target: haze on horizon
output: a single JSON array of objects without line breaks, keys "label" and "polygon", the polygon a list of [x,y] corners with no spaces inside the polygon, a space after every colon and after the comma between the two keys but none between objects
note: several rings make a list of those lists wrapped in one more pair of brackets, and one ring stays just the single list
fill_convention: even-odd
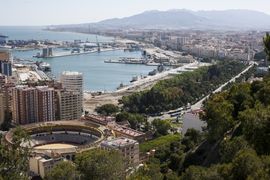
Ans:
[{"label": "haze on horizon", "polygon": [[30,26],[51,25],[84,23],[97,22],[105,19],[126,17],[146,11],[153,10],[185,9],[198,11],[199,10],[217,10],[240,9],[245,9],[258,11],[270,14],[270,0],[228,0],[224,1],[210,0],[166,0],[106,0],[51,0],[0,0],[1,7],[0,16],[0,26],[23,26],[25,25]]}]

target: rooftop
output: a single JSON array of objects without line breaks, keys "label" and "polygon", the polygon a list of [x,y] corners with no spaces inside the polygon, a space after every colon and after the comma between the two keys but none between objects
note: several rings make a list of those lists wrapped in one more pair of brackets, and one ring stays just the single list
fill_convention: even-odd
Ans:
[{"label": "rooftop", "polygon": [[115,131],[117,131],[127,135],[130,137],[136,137],[144,135],[144,133],[139,131],[137,131],[133,129],[129,128],[119,125],[115,125],[111,128]]},{"label": "rooftop", "polygon": [[83,74],[78,72],[72,71],[65,71],[61,73],[63,74],[61,75],[81,75]]},{"label": "rooftop", "polygon": [[121,147],[137,143],[139,143],[135,140],[130,139],[122,137],[121,137],[119,138],[114,139],[110,140],[107,140],[102,142],[101,145],[113,147]]}]

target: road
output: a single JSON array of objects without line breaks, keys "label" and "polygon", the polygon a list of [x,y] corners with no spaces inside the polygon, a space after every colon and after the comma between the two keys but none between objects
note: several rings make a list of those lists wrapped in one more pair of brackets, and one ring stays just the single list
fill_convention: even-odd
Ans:
[{"label": "road", "polygon": [[137,87],[142,86],[146,84],[155,82],[156,81],[164,78],[170,75],[171,74],[175,74],[181,72],[188,71],[185,69],[189,68],[193,68],[194,69],[198,68],[202,66],[208,66],[211,64],[207,63],[200,63],[196,61],[195,62],[184,65],[180,67],[159,73],[153,76],[149,76],[145,78],[140,79],[127,86],[120,89],[114,92],[119,93],[124,92],[128,90],[133,89]]},{"label": "road", "polygon": [[[211,93],[211,94],[213,93],[217,93],[221,91],[222,91],[222,89],[230,83],[235,82],[235,80],[241,76],[242,74],[246,72],[255,65],[255,62],[251,62],[251,64],[245,69],[240,73],[239,74],[235,76],[227,82],[223,84],[218,88]],[[197,110],[201,108],[202,107],[202,103],[211,95],[209,94],[196,103],[190,106],[192,107],[188,110]],[[162,116],[149,117],[148,120],[151,121],[154,119],[158,118],[161,119],[167,119],[171,117],[169,113],[169,111],[165,112],[164,111]],[[172,110],[170,111],[176,111],[180,109],[179,107],[178,109]],[[183,112],[185,113],[188,111]]]},{"label": "road", "polygon": [[[245,69],[240,73],[227,82],[223,84],[218,88],[211,93],[217,93],[222,91],[222,89],[230,83],[232,83],[243,74],[247,72],[250,68],[252,68],[255,64],[254,62],[250,62],[252,63]],[[205,101],[210,95],[210,94],[208,95],[196,103],[191,106],[191,110],[193,110],[200,109],[202,106],[203,101]]]}]

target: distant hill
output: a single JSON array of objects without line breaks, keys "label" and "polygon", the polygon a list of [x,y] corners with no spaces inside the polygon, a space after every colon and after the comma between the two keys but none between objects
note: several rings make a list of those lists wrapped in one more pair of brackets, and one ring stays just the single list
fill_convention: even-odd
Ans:
[{"label": "distant hill", "polygon": [[78,25],[56,26],[57,27],[73,27],[84,27],[89,26],[96,28],[112,28],[116,29],[121,28],[128,28],[151,29],[224,29],[228,30],[230,29],[234,30],[247,29],[270,29],[270,15],[261,12],[248,10],[235,10],[213,11],[193,11],[182,9],[180,10],[158,11],[157,10],[151,11],[147,11],[140,14],[134,15],[129,17],[109,19],[95,23],[82,24]]}]

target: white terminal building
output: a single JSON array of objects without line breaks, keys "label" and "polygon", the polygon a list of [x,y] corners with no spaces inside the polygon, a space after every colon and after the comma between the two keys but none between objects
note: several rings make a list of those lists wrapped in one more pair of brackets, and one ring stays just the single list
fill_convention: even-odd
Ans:
[{"label": "white terminal building", "polygon": [[139,158],[139,143],[135,140],[130,139],[122,137],[114,139],[103,141],[100,146],[101,146],[102,149],[109,150],[116,150],[125,158],[129,160],[131,164],[136,165],[138,165],[140,161]]}]

